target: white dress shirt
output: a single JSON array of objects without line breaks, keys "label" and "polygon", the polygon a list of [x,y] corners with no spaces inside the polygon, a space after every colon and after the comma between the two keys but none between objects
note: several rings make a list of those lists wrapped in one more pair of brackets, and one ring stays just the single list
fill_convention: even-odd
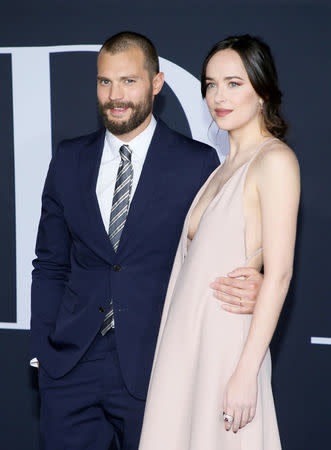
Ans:
[{"label": "white dress shirt", "polygon": [[130,198],[130,204],[136,190],[148,149],[156,127],[156,120],[152,115],[152,119],[146,129],[129,142],[124,142],[112,134],[107,129],[106,133],[103,152],[100,165],[96,188],[96,192],[100,210],[105,228],[108,232],[113,195],[119,166],[121,161],[119,150],[122,145],[129,145],[132,152],[133,178],[131,193]]},{"label": "white dress shirt", "polygon": [[[157,123],[153,115],[150,123],[141,133],[129,142],[123,142],[106,129],[103,152],[102,156],[97,180],[96,191],[98,201],[101,214],[106,231],[108,232],[113,195],[119,166],[121,161],[119,150],[122,145],[129,145],[132,152],[133,178],[130,200],[130,204],[138,184],[142,169]],[[37,358],[33,358],[30,362],[30,366],[38,367],[38,362]]]}]

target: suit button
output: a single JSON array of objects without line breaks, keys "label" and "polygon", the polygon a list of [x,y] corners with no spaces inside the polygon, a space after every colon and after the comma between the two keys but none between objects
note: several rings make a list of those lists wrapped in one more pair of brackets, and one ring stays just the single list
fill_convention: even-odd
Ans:
[{"label": "suit button", "polygon": [[100,313],[104,313],[104,308],[101,306],[99,306],[99,311]]},{"label": "suit button", "polygon": [[121,271],[122,267],[120,266],[122,265],[116,264],[114,266],[113,264],[113,269],[116,273],[117,272]]}]

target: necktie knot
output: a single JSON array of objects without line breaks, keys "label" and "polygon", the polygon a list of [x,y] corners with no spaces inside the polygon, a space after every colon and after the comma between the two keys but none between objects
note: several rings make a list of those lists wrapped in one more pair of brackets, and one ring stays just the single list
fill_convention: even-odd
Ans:
[{"label": "necktie knot", "polygon": [[127,162],[131,162],[132,151],[128,145],[122,145],[119,150],[121,158],[124,163]]}]

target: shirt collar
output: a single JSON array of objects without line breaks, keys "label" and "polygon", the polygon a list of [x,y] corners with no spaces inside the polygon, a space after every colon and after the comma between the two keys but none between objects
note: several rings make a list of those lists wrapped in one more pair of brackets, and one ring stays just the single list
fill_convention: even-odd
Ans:
[{"label": "shirt collar", "polygon": [[132,151],[132,159],[144,159],[148,150],[151,141],[157,124],[157,122],[153,115],[149,124],[142,132],[129,142],[124,142],[107,130],[105,138],[112,156],[113,157],[119,157],[119,148],[123,145],[128,145]]}]

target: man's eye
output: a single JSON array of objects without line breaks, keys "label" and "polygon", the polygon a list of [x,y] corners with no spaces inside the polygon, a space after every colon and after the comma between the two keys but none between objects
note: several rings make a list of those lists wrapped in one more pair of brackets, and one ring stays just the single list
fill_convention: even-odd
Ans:
[{"label": "man's eye", "polygon": [[135,82],[135,80],[131,79],[127,79],[125,80],[126,84],[131,84]]},{"label": "man's eye", "polygon": [[110,81],[105,79],[103,79],[99,80],[100,84],[103,85],[107,85],[111,82]]}]

